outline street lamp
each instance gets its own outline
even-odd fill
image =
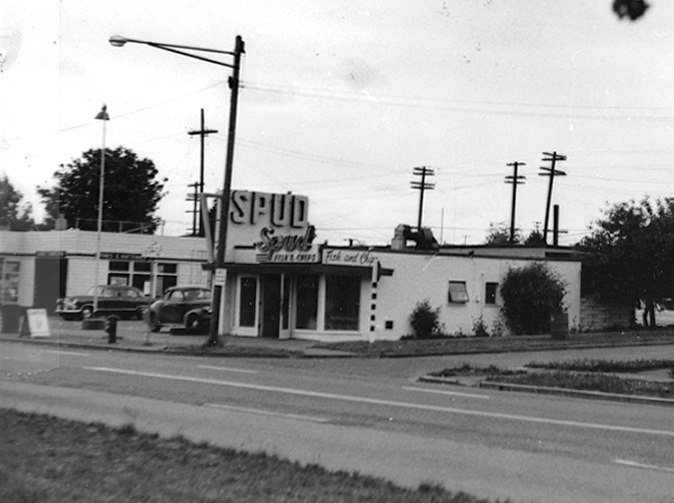
[[[128,43],[135,43],[142,44],[232,69],[232,74],[228,81],[231,90],[228,138],[220,217],[217,252],[212,270],[212,282],[214,283],[216,269],[224,267],[228,220],[235,138],[241,56],[245,52],[244,43],[240,35],[236,37],[234,51],[229,51],[132,39],[116,35],[109,38],[110,44],[116,47],[122,47]],[[220,306],[223,295],[224,285],[214,285],[211,307],[211,320],[209,336],[206,346],[218,346],[222,344],[218,333],[220,314]],[[233,57],[233,63],[228,63],[198,54],[185,51],[195,51],[199,53],[209,53],[224,54]]]
[[[99,182],[98,216],[97,221],[96,255],[95,260],[95,283],[93,301],[93,314],[95,315],[98,311],[98,282],[100,258],[101,238],[103,214],[104,190],[105,158],[106,122],[110,119],[107,111],[107,107],[104,103],[100,112],[94,118],[102,121],[102,139]]]

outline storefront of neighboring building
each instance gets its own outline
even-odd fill
[[[565,306],[572,326],[578,323],[580,312],[580,262],[568,251],[561,249],[455,247],[419,250],[396,237],[390,246],[366,247],[338,247],[315,243],[315,230],[309,223],[309,200],[304,196],[235,191],[232,195],[225,269],[225,293],[220,313],[220,333],[248,337],[292,338],[328,341],[389,339],[394,341],[411,332],[409,317],[419,301],[428,300],[432,308],[438,308],[446,332],[451,335],[470,335],[479,320],[488,330],[498,325],[500,304],[499,285],[508,269],[542,261],[561,276],[566,284]]]
[[[71,229],[62,231],[22,232],[0,231],[0,304],[4,306],[41,307],[53,311],[58,297],[81,294],[95,284],[121,284],[135,286],[148,295],[157,296],[168,287],[178,284],[208,285],[209,275],[201,266],[206,260],[206,246],[203,238],[157,236],[136,234],[102,233],[100,243],[100,262],[96,266],[97,233]]]

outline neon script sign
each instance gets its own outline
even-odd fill
[[[262,254],[259,259],[266,262],[288,262],[301,263],[316,262],[318,259],[318,254],[311,247],[316,235],[314,226],[308,225],[306,229],[305,233],[301,235],[275,235],[275,230],[267,227],[263,228],[260,233],[261,241],[255,243],[255,246]]]

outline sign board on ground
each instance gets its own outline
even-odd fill
[[[32,338],[45,337],[50,337],[50,331],[46,309],[41,309],[31,308],[26,310],[26,314],[21,320],[19,331],[21,336],[28,335]]]

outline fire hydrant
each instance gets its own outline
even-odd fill
[[[113,315],[106,317],[105,322],[105,332],[107,335],[109,345],[116,343],[117,335],[117,323],[120,317]]]

